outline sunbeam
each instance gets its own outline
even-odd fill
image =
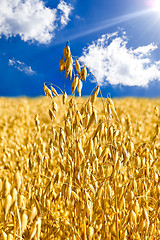
[[[65,38],[58,42],[57,43],[56,41],[54,45],[58,45],[63,43],[66,42],[66,39],[70,40],[74,40],[88,35],[99,31],[113,26],[118,24],[123,23],[130,20],[143,16],[149,13],[151,13],[151,9],[146,9],[142,11],[138,11],[133,13],[127,14],[117,17],[104,21],[98,23],[94,26],[87,26],[87,30],[82,31],[78,33],[69,36],[65,36]]]

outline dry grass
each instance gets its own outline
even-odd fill
[[[61,239],[71,239],[93,240],[102,239],[113,240],[144,239],[148,240],[159,239],[160,233],[160,139],[159,118],[160,99],[153,99],[108,99],[96,98],[100,90],[98,85],[90,98],[77,98],[73,96],[67,97],[66,92],[61,95],[57,94],[58,89],[43,87],[48,98],[39,98],[35,99],[23,98],[16,99],[6,98],[0,98],[0,220],[0,238],[5,240],[14,239],[40,240]],[[66,76],[74,74],[73,61],[68,44],[64,51],[65,60],[61,58],[60,67],[61,72],[65,71]],[[82,79],[86,80],[87,68],[76,63],[78,80],[73,81],[72,92],[77,88],[80,96],[81,92]]]

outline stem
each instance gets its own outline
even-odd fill
[[[87,68],[90,73],[94,78],[96,81],[96,83],[99,88],[100,93],[103,106],[104,112],[106,119],[107,119],[106,113],[105,112],[105,108],[104,101],[100,87],[99,83],[98,83],[97,79],[93,73],[91,71],[85,64],[84,62],[78,59],[79,61],[80,62]],[[73,56],[73,58],[77,59],[76,58],[76,57]]]
[[[60,87],[59,87],[55,84],[51,83],[51,87],[52,85],[57,87],[62,93],[63,94],[64,93]]]
[[[116,193],[117,189],[116,176],[115,178],[114,184],[115,198],[115,204],[116,218],[116,226],[117,240],[119,240],[119,236],[118,223],[118,212],[117,205],[118,207],[117,198],[117,194]]]

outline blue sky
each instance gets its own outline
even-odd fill
[[[112,97],[136,96],[137,97],[156,97],[160,95],[160,0],[136,0],[132,1],[126,0],[114,0],[110,1],[106,0],[74,0],[70,1],[56,0],[0,0],[0,96],[34,96],[44,95],[43,88],[44,82],[51,83],[58,85],[62,90],[66,90],[69,95],[71,92],[71,80],[65,79],[65,75],[60,73],[59,66],[59,62],[63,54],[63,50],[68,39],[70,44],[72,55],[76,56],[88,66],[95,76],[101,87],[102,93],[105,98],[109,92]],[[89,95],[95,86],[93,77],[88,73],[87,81],[83,84],[82,95]]]

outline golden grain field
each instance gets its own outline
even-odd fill
[[[80,96],[82,87],[90,70],[71,55],[70,47],[67,42],[64,52],[64,60],[62,56],[59,64],[61,73],[65,71],[66,77],[74,75],[71,92],[71,96],[67,96],[66,92],[61,91],[62,95],[57,94],[58,87],[53,84],[48,85],[44,84],[44,91],[47,97],[33,98],[0,98],[0,235],[1,240],[50,240],[54,239],[59,240],[156,240],[160,239],[160,116],[159,112],[160,106],[160,99],[145,99],[129,98],[119,99],[103,98],[100,87],[98,84],[89,97],[74,97],[76,88]]]
[[[159,125],[160,120],[158,110],[160,106],[160,99],[113,99],[117,116],[113,114],[105,116],[104,109],[109,102],[105,98],[103,106],[101,99],[97,98],[92,109],[87,98],[74,98],[68,97],[65,106],[62,100],[62,96],[57,96],[51,100],[45,97],[32,99],[28,98],[0,98],[0,210],[0,225],[1,239],[98,239],[159,239],[160,233],[160,188],[159,165],[160,152]],[[53,107],[53,100],[55,109],[55,118],[50,119],[48,111]],[[89,128],[87,128],[94,110],[97,118]]]

